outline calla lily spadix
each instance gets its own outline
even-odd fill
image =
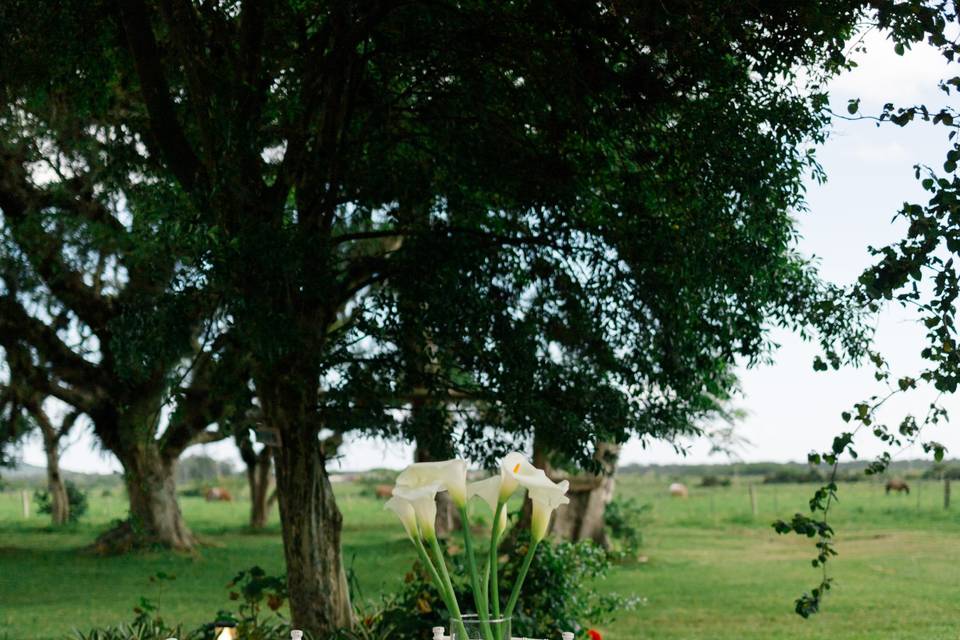
[[[460,459],[448,460],[449,461],[416,463],[409,466],[397,477],[396,483],[397,487],[417,488],[429,485],[440,485],[442,490],[448,491],[455,505],[462,508],[466,503],[466,462]]]
[[[421,538],[429,541],[436,538],[435,527],[437,512],[436,494],[444,489],[440,484],[430,484],[417,487],[394,487],[393,496],[409,503],[414,511]]]
[[[544,471],[534,466],[521,454],[513,452],[504,457],[501,463],[501,501],[504,502],[521,486],[527,489],[534,487],[554,485]]]
[[[502,459],[500,466],[501,485],[500,490],[500,501],[505,503],[513,494],[519,486],[517,475],[528,467],[533,468],[532,466],[523,455],[517,452],[511,452]]]

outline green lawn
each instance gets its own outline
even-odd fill
[[[835,510],[840,556],[834,570],[837,583],[821,616],[805,622],[792,613],[792,600],[818,578],[808,563],[813,551],[810,541],[775,536],[768,523],[804,507],[810,486],[757,486],[758,516],[752,517],[746,485],[715,489],[693,489],[689,501],[666,497],[667,479],[628,477],[617,490],[654,506],[644,530],[646,562],[620,567],[597,588],[641,595],[646,603],[602,630],[606,639],[762,639],[824,638],[877,640],[957,638],[960,634],[960,505],[948,513],[942,509],[942,489],[938,483],[914,484],[912,496],[884,496],[881,485],[862,483],[842,487],[842,501]],[[130,619],[132,608],[143,595],[158,604],[165,617],[193,627],[228,605],[226,584],[237,570],[258,564],[271,572],[282,572],[282,550],[276,520],[266,532],[254,534],[246,530],[247,502],[208,504],[197,498],[183,498],[182,505],[188,522],[207,544],[195,555],[153,552],[113,558],[96,558],[79,552],[103,527],[123,513],[123,499],[91,495],[91,511],[84,523],[68,531],[50,531],[42,515],[23,520],[17,493],[0,493],[0,637],[21,640],[63,637],[71,628],[110,624]],[[368,598],[397,587],[414,554],[393,517],[354,486],[336,487],[345,522],[345,557]],[[152,584],[148,577],[160,571],[176,574],[176,581]]]

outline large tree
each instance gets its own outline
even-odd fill
[[[175,500],[173,468],[178,455],[191,443],[211,437],[205,430],[224,406],[214,388],[224,376],[226,344],[213,314],[217,304],[197,285],[171,226],[183,224],[181,191],[140,146],[131,114],[130,89],[111,82],[119,79],[109,55],[109,33],[97,26],[102,10],[62,6],[44,38],[38,37],[45,19],[38,5],[9,3],[0,10],[4,46],[19,53],[0,62],[0,294],[0,343],[8,359],[20,361],[17,384],[32,387],[23,399],[56,398],[89,417],[98,440],[122,463],[130,504],[130,522],[105,540],[129,545],[138,539],[187,549],[194,541]],[[46,37],[58,39],[63,46],[51,47]]]
[[[103,100],[67,105],[73,127],[45,118],[52,133],[103,131],[90,137],[114,170],[100,178],[131,180],[165,222],[149,228],[197,271],[203,300],[214,300],[253,380],[265,427],[278,435],[275,463],[293,622],[320,636],[352,619],[340,550],[341,519],[327,475],[322,434],[360,429],[395,436],[416,407],[418,425],[432,416],[460,451],[482,461],[540,434],[545,446],[595,469],[597,447],[633,436],[673,438],[690,431],[735,389],[734,365],[766,357],[771,324],[818,332],[830,360],[859,349],[861,337],[844,302],[792,248],[805,171],[819,171],[807,147],[821,140],[827,121],[818,80],[843,63],[843,46],[866,5],[847,1],[760,5],[733,1],[637,2],[238,2],[133,0],[117,3],[63,2],[58,12],[38,12],[34,3],[10,3],[6,37],[37,58],[63,60],[62,69],[34,68],[27,56],[6,63],[31,90],[53,84],[66,99],[104,85]],[[99,380],[108,359],[78,362],[38,326],[34,340],[72,391],[87,379]],[[89,37],[64,49],[49,43],[80,23]],[[36,206],[25,220],[49,230],[48,209]],[[83,219],[72,197],[57,220]],[[145,428],[128,420],[111,443]],[[23,110],[19,88],[7,96],[9,112]],[[146,367],[162,379],[170,367]],[[88,327],[99,319],[82,308]],[[96,48],[96,64],[81,61]]]

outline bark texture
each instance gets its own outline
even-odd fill
[[[584,473],[572,475],[556,469],[550,465],[548,452],[535,440],[534,446],[533,465],[543,469],[553,481],[568,480],[570,484],[568,495],[570,503],[557,509],[551,525],[551,534],[564,540],[573,541],[591,540],[609,549],[610,542],[606,532],[605,517],[606,506],[613,500],[615,489],[615,472],[621,446],[610,443],[600,443],[596,455],[604,471],[599,474]],[[521,517],[523,526],[529,526],[530,514],[530,504],[528,500]]]
[[[94,549],[101,554],[123,553],[138,548],[158,545],[184,551],[192,549],[196,542],[182,515],[176,495],[175,476],[176,459],[164,454],[156,442],[150,441],[114,451],[124,468],[124,479],[129,501],[129,519],[98,537],[94,544]]]
[[[608,548],[610,543],[607,535],[604,516],[606,507],[613,499],[615,488],[615,471],[620,449],[619,445],[604,443],[598,447],[597,457],[603,467],[603,474],[580,474],[573,476],[552,472],[553,479],[567,479],[570,483],[569,499],[570,503],[561,507],[557,510],[552,528],[554,535],[569,541],[591,540]]]
[[[322,448],[316,435],[297,438],[295,433],[285,433],[277,458],[277,481],[290,600],[294,627],[311,631],[318,638],[334,629],[351,626],[352,613],[347,582],[341,554],[342,515],[338,509],[326,469]]]
[[[69,500],[65,484],[61,475],[59,464],[59,439],[48,439],[45,434],[44,443],[47,465],[47,482],[51,503],[51,514],[52,522],[56,527],[68,522],[70,518],[70,509]]]
[[[271,492],[273,485],[273,457],[270,447],[264,447],[258,454],[255,450],[249,436],[238,437],[237,442],[241,457],[245,464],[251,503],[250,520],[250,528],[255,529],[261,529],[266,526],[273,503],[276,497],[276,491]]]

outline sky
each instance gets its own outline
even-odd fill
[[[901,129],[888,123],[879,127],[869,121],[836,120],[828,140],[817,153],[829,179],[823,186],[808,179],[808,211],[797,213],[800,235],[798,250],[818,260],[823,278],[839,284],[850,284],[871,261],[867,246],[881,246],[902,237],[905,227],[891,219],[904,201],[925,202],[924,193],[914,178],[913,165],[918,163],[940,167],[946,148],[945,129],[917,123]],[[627,443],[622,453],[622,463],[690,463],[742,461],[802,461],[811,449],[824,450],[844,426],[839,414],[858,401],[884,390],[873,378],[872,369],[814,372],[811,365],[818,349],[795,336],[779,330],[772,335],[779,346],[773,364],[740,370],[742,395],[735,403],[746,415],[736,426],[737,436],[747,442],[732,454],[711,454],[708,441],[683,442],[684,455],[666,443]],[[943,105],[946,98],[937,88],[937,80],[956,74],[934,50],[922,46],[897,57],[891,44],[875,33],[866,37],[867,51],[856,58],[859,67],[833,80],[830,90],[834,113],[844,113],[848,99],[861,98],[861,113],[878,113],[884,103]],[[919,367],[924,330],[908,315],[893,305],[879,315],[875,337],[895,376],[913,374]],[[410,446],[369,439],[347,440],[333,469],[359,470],[377,467],[403,467],[413,459]],[[107,473],[121,470],[113,455],[99,451],[90,432],[75,433],[62,456],[62,466],[69,470]],[[905,413],[924,413],[933,395],[916,391],[886,404],[879,418],[895,425]],[[950,456],[960,456],[960,430],[945,423],[923,436],[946,444]],[[231,440],[189,449],[185,455],[205,453],[219,459],[239,462]],[[45,460],[39,440],[25,446],[23,461],[42,466]],[[861,458],[882,450],[869,435],[857,441]],[[900,459],[924,456],[919,448],[898,452]],[[948,399],[944,404],[960,417],[960,399]]]

